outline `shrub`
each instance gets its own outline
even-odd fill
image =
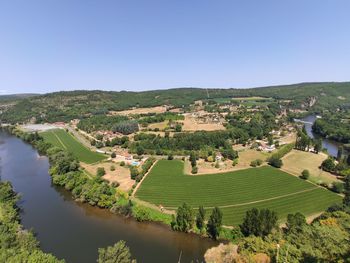
[[[328,158],[322,162],[321,166],[322,170],[329,171],[327,172],[332,172],[334,171],[336,166],[333,158],[331,157]]]
[[[255,167],[259,166],[264,162],[260,159],[255,159],[257,160],[253,160],[250,164],[250,166]]]
[[[115,171],[115,169],[116,169],[114,165],[111,165],[110,170],[111,171]]]
[[[193,174],[197,174],[198,172],[198,167],[197,166],[193,166],[191,172]]]
[[[138,175],[139,175],[139,171],[138,170],[135,166],[131,166],[130,169],[130,173],[131,179],[135,180]]]
[[[238,163],[238,158],[237,158],[233,160],[232,165],[232,166],[236,166]]]
[[[272,166],[277,168],[281,168],[283,164],[282,160],[276,156],[271,156],[269,159],[268,163]]]
[[[119,182],[114,182],[110,184],[112,185],[111,186],[115,188],[116,188],[120,185]]]
[[[300,178],[306,180],[308,180],[310,176],[310,174],[309,170],[306,169],[302,171]]]
[[[132,213],[136,220],[140,222],[145,221],[149,221],[150,219],[150,214],[148,210],[142,207],[138,206],[134,207],[134,208]]]
[[[332,185],[331,190],[337,193],[343,193],[344,191],[344,183],[340,182],[334,182]]]
[[[123,166],[121,167],[125,166],[125,162],[123,160],[120,164],[120,166]]]
[[[104,168],[102,167],[98,167],[97,170],[96,175],[99,177],[101,177],[105,175],[106,173]]]
[[[172,154],[169,154],[167,159],[169,160],[173,160],[174,158]]]
[[[114,152],[112,152],[111,157],[111,158],[115,158],[116,157],[116,153]]]
[[[213,162],[214,160],[213,156],[208,156],[207,159],[208,162]]]

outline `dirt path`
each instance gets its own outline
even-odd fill
[[[158,160],[156,160],[145,174],[140,181],[136,186],[134,189],[133,193],[132,193],[131,197],[134,197],[136,193],[143,181],[147,176],[153,168],[155,164],[156,164]]]
[[[68,149],[67,148],[60,138],[53,132],[53,134],[60,143],[64,149]]]

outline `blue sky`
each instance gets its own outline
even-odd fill
[[[239,1],[185,0],[146,0],[102,1],[80,0],[0,0],[0,93],[40,92],[41,93],[62,90],[83,89],[136,90],[160,89],[178,87],[248,87],[292,83],[308,81],[350,81],[350,0],[243,0]]]

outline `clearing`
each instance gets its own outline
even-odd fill
[[[44,140],[54,145],[55,146],[68,151],[72,153],[79,161],[91,164],[91,163],[95,163],[104,159],[106,159],[106,156],[100,153],[94,152],[87,148],[79,142],[69,133],[62,129],[56,129],[39,133],[43,136]]]
[[[161,160],[156,163],[154,167],[145,179],[136,193],[136,197],[140,199],[157,205],[161,205],[168,209],[175,209],[184,202],[197,209],[201,204],[207,209],[211,209],[215,206],[221,207],[223,214],[223,223],[226,225],[237,225],[242,222],[245,212],[253,207],[260,208],[270,208],[277,212],[281,220],[285,219],[288,213],[300,212],[308,216],[312,215],[325,210],[328,206],[341,201],[341,197],[327,190],[293,176],[274,168],[267,166],[226,173],[195,176],[184,175],[184,162],[177,160],[170,161],[166,160]]]
[[[177,121],[183,123],[182,130],[191,132],[204,130],[205,131],[225,130],[225,127],[220,123],[205,123],[199,122],[198,118],[196,118],[188,114],[186,114],[184,120]]]
[[[324,183],[329,184],[337,180],[336,176],[332,175],[332,174],[322,170],[319,167],[324,160],[327,159],[327,155],[323,153],[316,154],[309,152],[300,151],[296,150],[293,150],[289,153],[283,157],[283,165],[282,169],[287,172],[297,176],[300,176],[303,170],[307,169],[310,173],[310,181],[317,183]]]
[[[103,177],[103,178],[112,183],[119,183],[118,189],[123,190],[121,191],[127,192],[131,189],[135,181],[131,179],[130,175],[130,171],[127,167],[123,167],[118,164],[111,162],[100,162],[102,163],[92,164],[82,164],[82,167],[89,173],[94,176],[95,176],[99,167],[103,167],[104,168],[106,173]],[[111,166],[115,166],[115,170],[111,172]]]
[[[167,107],[163,106],[155,106],[157,107],[139,108],[135,108],[127,110],[119,111],[111,111],[110,114],[115,115],[127,115],[140,114],[157,113],[155,114],[163,113],[167,111]]]
[[[239,157],[238,164],[232,167],[232,160],[227,160],[218,162],[220,164],[219,168],[215,168],[215,162],[206,162],[202,159],[198,160],[197,163],[198,171],[197,175],[206,174],[210,174],[221,173],[240,170],[250,168],[251,162],[255,160],[260,159],[265,163],[266,159],[268,158],[270,154],[252,149],[247,149],[238,152]],[[185,161],[185,174],[191,174],[191,166],[189,161]]]

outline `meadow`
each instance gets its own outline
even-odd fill
[[[106,158],[106,156],[100,153],[94,152],[89,149],[76,140],[71,134],[62,129],[56,129],[43,132],[41,134],[45,140],[55,146],[68,151],[72,153],[78,160],[88,164],[95,163],[102,160]]]
[[[254,207],[259,208],[270,208],[277,212],[281,220],[285,219],[288,213],[300,212],[308,216],[316,214],[325,210],[328,206],[341,201],[341,197],[329,191],[302,180],[296,177],[272,167],[266,166],[219,174],[195,175],[188,175],[184,174],[184,165],[182,161],[176,160],[170,161],[160,159],[145,179],[136,194],[139,199],[152,203],[156,205],[161,205],[168,209],[175,209],[185,201],[195,209],[202,204],[208,211],[215,206],[221,207],[224,215],[223,219],[224,225],[237,225],[241,222],[246,210]]]

